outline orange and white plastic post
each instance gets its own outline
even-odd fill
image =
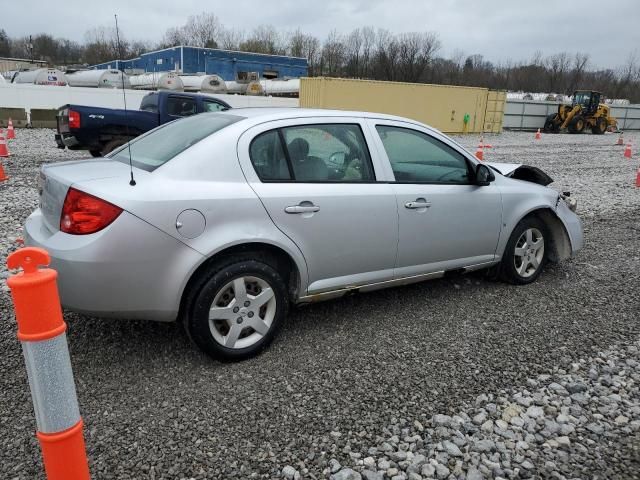
[[[39,266],[49,266],[50,260],[48,252],[42,248],[25,247],[11,254],[7,261],[9,269],[22,268],[23,272],[12,276],[7,281],[12,296],[18,328],[18,338],[22,345],[37,425],[37,437],[40,443],[47,480],[89,480],[90,476],[83,434],[83,423],[80,415],[66,337],[66,324],[63,319],[56,280],[58,272],[49,268],[40,269]]]
[[[540,140],[541,138],[541,133],[540,128],[538,128],[536,133],[535,136],[535,140]]]

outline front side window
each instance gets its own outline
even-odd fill
[[[196,103],[195,99],[191,98],[184,97],[170,96],[167,100],[167,110],[169,115],[183,117],[192,115],[197,112],[196,107]]]
[[[454,184],[469,184],[469,169],[465,158],[462,154],[440,141],[424,133],[412,129],[385,125],[377,125],[376,129],[381,139],[390,162],[396,181],[403,183],[431,183]]]
[[[359,126],[351,124],[321,124],[315,125],[298,126],[283,128],[282,135],[295,180],[302,182],[369,182],[375,180],[371,161],[365,139]]]

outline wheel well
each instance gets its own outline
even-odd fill
[[[214,265],[230,257],[239,255],[246,256],[253,256],[262,261],[268,263],[278,271],[287,285],[290,297],[295,299],[300,283],[300,273],[295,262],[287,252],[280,248],[272,245],[258,242],[247,243],[231,246],[211,256],[198,267],[193,273],[186,284],[181,296],[179,319],[183,318],[187,306],[190,299],[190,295],[194,294],[195,290],[199,290],[198,283],[202,281]]]
[[[556,263],[571,257],[571,242],[568,234],[562,222],[550,208],[542,208],[529,213],[525,218],[531,216],[537,218],[545,224],[550,235],[550,249],[547,257],[550,261]]]

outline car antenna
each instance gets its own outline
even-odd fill
[[[122,87],[123,101],[124,105],[125,127],[127,138],[129,138],[129,131],[127,117],[127,113],[126,92],[124,76],[124,70],[120,69],[121,73]],[[135,186],[136,182],[134,178],[132,163],[132,158],[130,140],[127,144],[129,157],[130,173],[130,179],[129,183],[131,186]],[[116,37],[117,43],[118,55],[121,60],[123,56],[119,35],[118,20],[117,14],[114,14],[115,21]]]

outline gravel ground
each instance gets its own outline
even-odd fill
[[[537,283],[522,288],[489,281],[478,275],[450,278],[294,309],[276,342],[260,357],[236,364],[216,364],[194,349],[176,324],[103,320],[67,313],[69,341],[93,477],[102,479],[307,478],[364,479],[478,478],[638,478],[640,474],[639,342],[640,282],[640,190],[633,187],[639,159],[625,160],[614,135],[545,135],[535,142],[532,133],[506,133],[484,138],[494,146],[484,157],[491,161],[521,162],[539,166],[556,179],[555,189],[572,191],[585,224],[586,246],[575,259],[548,267]],[[32,407],[7,289],[0,291],[0,479],[43,479]],[[51,130],[18,130],[18,140],[11,142],[12,158],[2,160],[10,180],[0,184],[0,277],[6,277],[5,256],[13,249],[24,219],[36,206],[35,178],[39,163],[81,157],[55,148]],[[478,138],[460,137],[460,141],[474,150]],[[640,143],[640,133],[624,135],[637,147]]]

